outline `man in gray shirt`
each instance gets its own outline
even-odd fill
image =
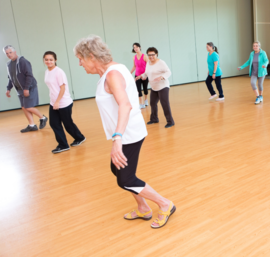
[[[3,50],[6,55],[10,60],[7,64],[8,75],[9,81],[7,88],[6,96],[11,98],[10,92],[13,86],[17,92],[21,105],[23,111],[29,123],[27,127],[21,130],[22,133],[33,131],[37,131],[38,127],[34,123],[33,114],[39,117],[40,121],[39,129],[43,129],[46,125],[48,118],[41,114],[38,109],[33,108],[39,104],[38,91],[37,86],[37,82],[34,77],[32,71],[31,63],[22,56],[18,56],[15,50],[11,45],[7,45]]]

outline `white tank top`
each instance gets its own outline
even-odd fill
[[[106,92],[104,86],[106,78],[108,72],[112,70],[116,70],[120,72],[124,78],[126,83],[126,92],[128,96],[130,102],[132,106],[127,126],[122,138],[122,145],[131,144],[137,142],[141,140],[147,136],[147,131],[146,127],[139,105],[137,88],[134,79],[132,75],[125,65],[120,64],[116,64],[109,67],[97,83],[96,99],[106,136],[108,140],[112,139],[112,135],[118,131],[115,131],[117,126],[118,118],[118,111],[119,107],[113,95]]]

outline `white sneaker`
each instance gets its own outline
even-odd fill
[[[215,95],[213,95],[208,99],[210,100],[216,97],[217,97],[216,93]]]
[[[144,104],[140,104],[140,109],[146,108],[145,107],[145,105]]]
[[[148,100],[145,100],[145,106],[148,106]]]
[[[221,101],[225,100],[225,97],[221,97],[223,98],[217,98],[216,101]]]

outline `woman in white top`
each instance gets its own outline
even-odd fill
[[[152,223],[151,227],[156,228],[160,228],[166,224],[170,216],[176,209],[173,203],[160,195],[146,183],[136,177],[136,172],[139,155],[140,150],[145,137],[147,136],[147,132],[143,117],[140,110],[136,91],[137,91],[134,79],[129,71],[124,65],[113,62],[112,56],[107,46],[99,36],[90,36],[80,40],[74,48],[75,55],[79,60],[79,65],[84,67],[87,74],[99,74],[100,78],[97,87],[96,96],[96,100],[107,139],[108,140],[112,139],[111,162],[111,169],[113,173],[117,178],[118,185],[123,189],[131,192],[138,204],[138,209],[125,215],[124,218],[129,220],[140,219],[148,220],[152,218],[152,211],[146,202],[145,198],[154,202],[161,208],[157,219]]]
[[[151,88],[150,102],[151,108],[151,112],[150,121],[146,124],[150,125],[159,122],[158,115],[158,109],[157,105],[159,100],[160,100],[167,122],[164,128],[169,128],[175,125],[171,112],[169,100],[169,90],[170,86],[168,78],[170,77],[171,71],[163,60],[157,58],[158,56],[158,51],[155,47],[151,47],[147,49],[147,54],[149,58],[149,62],[147,64],[145,73],[137,77],[136,76],[136,80],[141,79],[145,80],[148,77]]]
[[[66,131],[74,138],[74,142],[70,146],[77,146],[86,140],[80,131],[74,123],[72,119],[72,111],[73,101],[70,95],[66,75],[63,70],[56,66],[57,57],[55,53],[51,51],[46,51],[43,56],[44,62],[48,68],[45,73],[45,82],[49,88],[50,96],[50,106],[49,113],[50,125],[54,131],[55,135],[58,145],[51,153],[59,153],[70,149],[63,129],[62,123],[64,124]]]

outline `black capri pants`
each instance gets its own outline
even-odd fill
[[[139,94],[139,97],[142,97],[142,85],[143,87],[144,95],[148,95],[148,78],[145,80],[140,79],[136,81],[137,90]]]
[[[119,171],[116,166],[111,162],[111,170],[113,173],[117,178],[117,180],[118,186],[125,190],[129,191],[135,194],[139,194],[144,188],[146,184],[145,182],[141,180],[136,177],[136,173],[139,156],[140,150],[144,139],[142,139],[142,140],[135,143],[124,145],[122,146],[123,154],[126,156],[128,165],[124,168],[120,167]]]

